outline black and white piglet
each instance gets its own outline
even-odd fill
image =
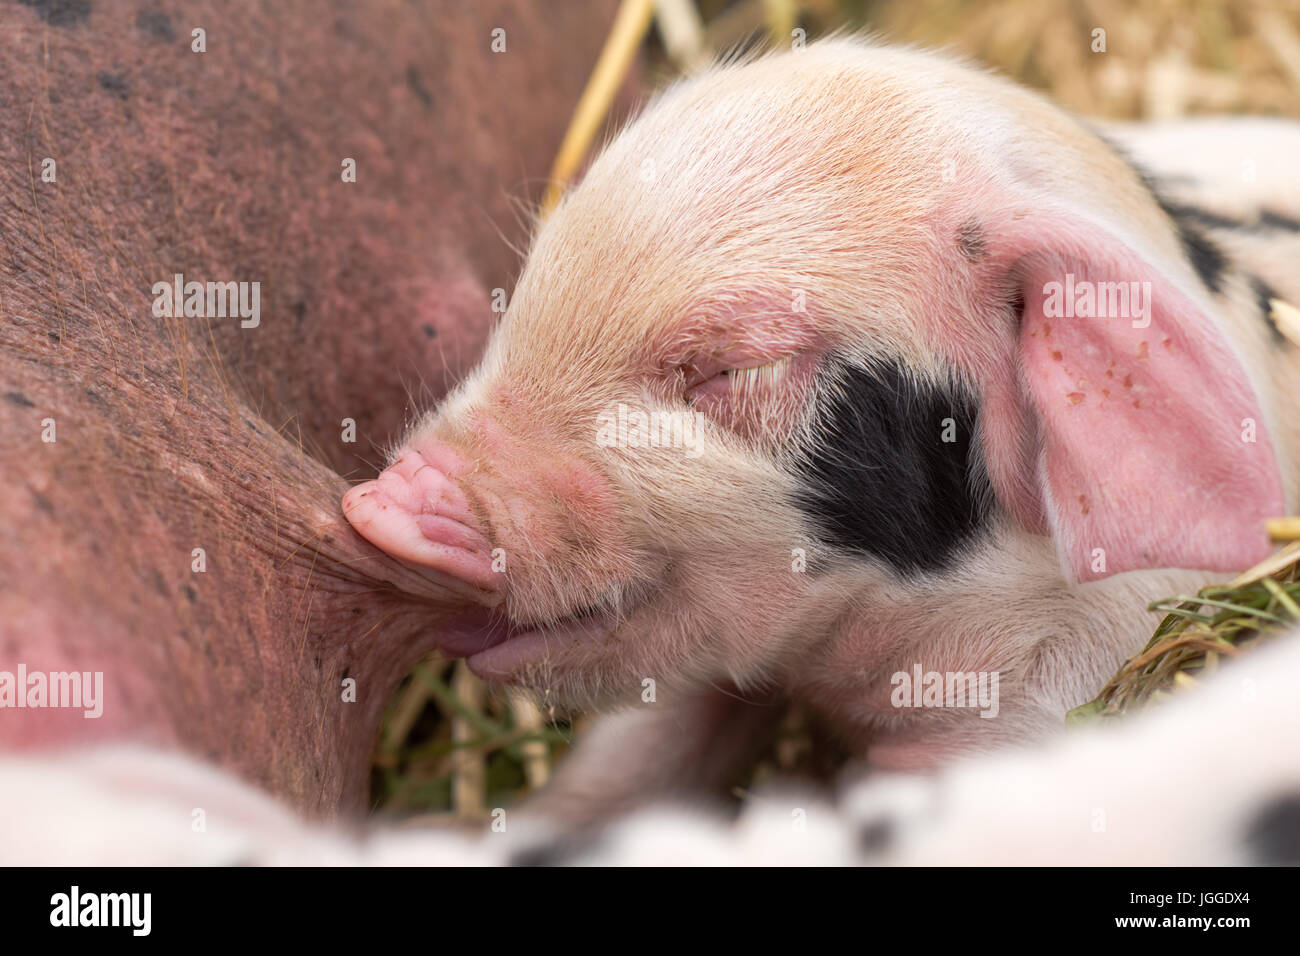
[[[1145,603],[1247,567],[1269,552],[1263,521],[1297,505],[1296,350],[1270,319],[1272,299],[1300,301],[1300,195],[1295,178],[1300,126],[1263,120],[1098,133],[1027,90],[941,57],[842,39],[711,71],[671,88],[607,147],[537,233],[509,308],[478,370],[412,430],[382,476],[349,492],[343,508],[357,530],[393,555],[477,586],[485,609],[444,622],[444,647],[484,677],[533,688],[550,705],[630,703],[588,732],[546,802],[578,817],[726,781],[771,726],[773,697],[813,706],[873,768],[933,769],[953,757],[1035,739],[1060,726],[1150,634]]]

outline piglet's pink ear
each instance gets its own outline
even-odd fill
[[[1012,440],[1008,427],[986,429],[985,437],[994,487],[1018,516],[1036,516],[1054,536],[1064,569],[1077,580],[1092,580],[1128,570],[1168,567],[1239,572],[1270,552],[1263,520],[1285,513],[1280,474],[1259,399],[1234,350],[1212,318],[1210,296],[1187,280],[1172,279],[1110,230],[1075,217],[1044,215],[1008,220],[998,232],[996,257],[1019,283],[1025,306],[1019,340],[1021,397],[996,403],[1035,417],[1014,431],[1040,435],[1041,451],[1038,462],[1026,461],[1013,447],[987,447]],[[1017,460],[1032,474],[1013,475],[1004,463]]]

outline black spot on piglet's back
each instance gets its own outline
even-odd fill
[[[1283,344],[1289,341],[1279,327],[1272,313],[1272,300],[1282,298],[1268,283],[1257,277],[1251,277],[1250,282],[1251,288],[1256,300],[1257,307],[1268,326],[1275,343]]]
[[[874,371],[848,364],[828,367],[817,441],[805,451],[798,471],[802,486],[797,504],[808,514],[823,541],[848,551],[880,559],[901,573],[941,569],[978,534],[987,517],[991,496],[974,436],[977,417],[976,402],[955,390],[915,381],[894,362]]]
[[[1273,210],[1265,209],[1259,213],[1259,224],[1264,228],[1300,232],[1300,219]]]
[[[1267,865],[1300,865],[1300,793],[1292,793],[1280,797],[1267,804],[1258,814],[1248,827],[1246,841],[1256,862]]]
[[[1202,281],[1210,290],[1217,293],[1222,289],[1223,277],[1228,265],[1227,258],[1220,248],[1205,234],[1201,227],[1207,218],[1213,220],[1206,213],[1193,207],[1182,205],[1169,200],[1153,190],[1158,203],[1162,209],[1173,221],[1186,256]]]
[[[1129,165],[1160,208],[1172,222],[1186,257],[1205,286],[1211,291],[1217,293],[1221,291],[1225,272],[1229,266],[1227,256],[1205,232],[1206,228],[1233,228],[1240,225],[1233,220],[1196,207],[1176,202],[1168,198],[1154,176],[1137,163],[1118,145],[1098,133],[1098,137]]]

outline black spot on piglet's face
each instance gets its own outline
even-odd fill
[[[895,362],[874,370],[841,363],[827,365],[818,414],[818,435],[812,447],[803,450],[798,470],[801,486],[797,504],[808,515],[821,539],[836,547],[881,560],[900,573],[940,570],[978,535],[987,518],[991,497],[974,436],[977,418],[976,402],[958,391],[915,381]]]

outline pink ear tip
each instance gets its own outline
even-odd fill
[[[1228,504],[1220,510],[1177,528],[1147,523],[1141,533],[1112,543],[1110,547],[1101,549],[1073,548],[1071,562],[1076,579],[1082,582],[1100,580],[1122,572],[1158,568],[1173,568],[1214,572],[1235,576],[1264,560],[1274,550],[1258,508],[1245,501],[1235,508]],[[1279,495],[1278,508],[1272,510],[1280,513],[1281,501]]]

